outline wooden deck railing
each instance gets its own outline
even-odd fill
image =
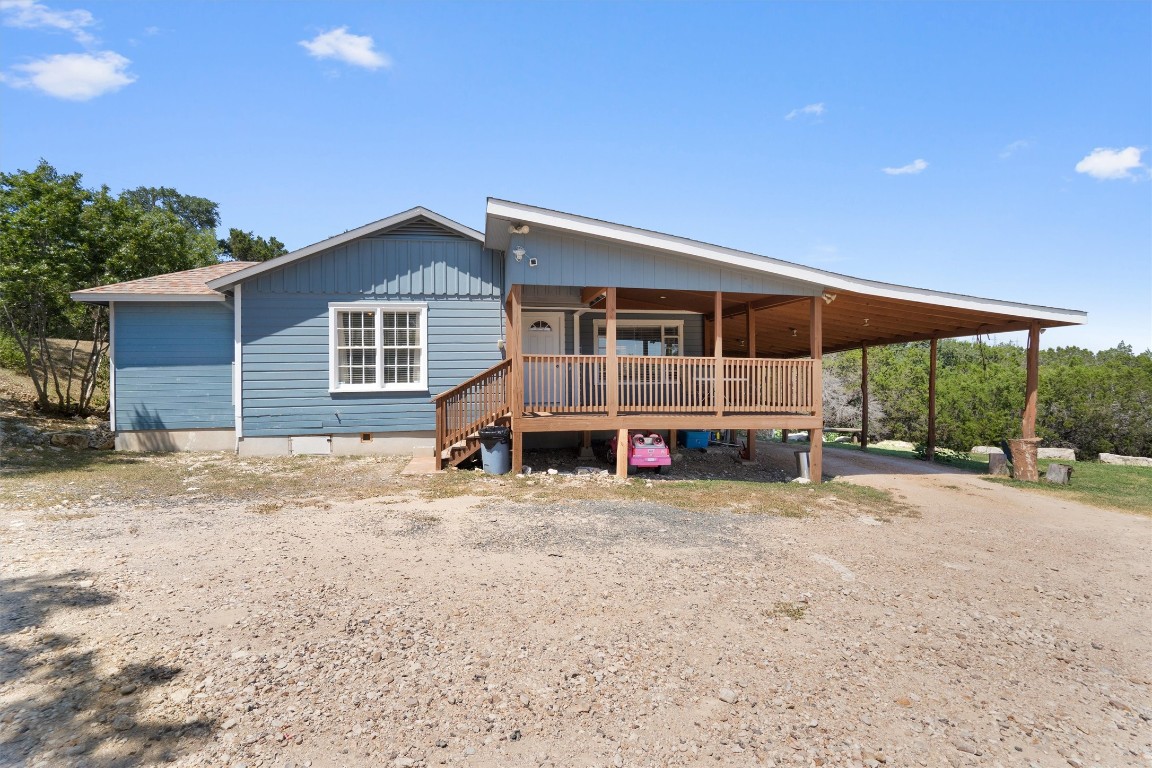
[[[480,427],[485,426],[510,413],[511,371],[511,360],[506,360],[489,369],[434,397],[436,420],[436,456],[477,431]]]
[[[715,357],[667,357],[619,356],[618,361],[618,411],[622,414],[688,414],[716,412],[718,408],[727,414],[750,413],[812,413],[816,408],[813,389],[813,361],[809,359],[764,359],[726,358],[722,360],[723,376],[722,401],[716,399],[717,361]],[[571,414],[607,413],[607,357],[592,355],[524,355],[524,411],[532,413]]]

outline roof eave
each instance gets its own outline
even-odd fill
[[[921,302],[990,313],[1011,314],[1041,321],[1072,325],[1085,323],[1086,313],[1082,311],[1033,305],[897,285],[843,275],[772,258],[675,236],[495,198],[488,198],[485,247],[506,250],[507,227],[493,226],[493,221],[533,223],[544,227],[602,238],[780,276],[833,291],[844,290],[879,297]]]
[[[112,302],[215,302],[226,301],[228,297],[223,293],[211,294],[144,294],[122,293],[107,293],[80,291],[69,293],[71,299],[75,301],[96,304],[104,304]]]

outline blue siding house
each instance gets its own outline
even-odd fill
[[[1036,347],[1040,328],[1084,322],[1080,312],[905,287],[836,274],[706,243],[518,203],[490,199],[483,233],[419,206],[263,263],[235,262],[74,292],[74,300],[108,304],[111,318],[112,420],[120,450],[234,450],[243,455],[399,453],[433,455],[441,465],[457,464],[476,450],[478,428],[500,422],[513,428],[513,468],[519,468],[523,443],[535,435],[565,435],[586,447],[594,431],[730,428],[808,430],[812,436],[812,471],[819,477],[823,352],[893,343],[1025,329]]]

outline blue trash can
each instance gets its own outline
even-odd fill
[[[511,468],[511,455],[510,451],[511,431],[509,427],[489,426],[479,429],[479,438],[481,445],[481,452],[482,466],[485,473],[498,475],[508,473]]]

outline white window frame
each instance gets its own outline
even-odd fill
[[[677,355],[664,355],[668,356],[684,356],[684,320],[650,320],[627,318],[622,319],[618,317],[616,323],[618,332],[620,327],[655,327],[660,328],[676,326],[678,330],[679,347]],[[591,354],[600,355],[598,342],[601,329],[606,329],[607,319],[594,319],[593,324],[593,347]]]
[[[355,392],[419,392],[428,390],[428,376],[427,371],[429,342],[427,329],[428,307],[427,303],[399,302],[354,302],[350,303],[329,303],[329,392],[333,394]],[[372,384],[347,384],[339,382],[338,326],[337,313],[341,311],[372,312],[374,316],[376,347],[377,382]],[[419,382],[383,383],[380,376],[383,356],[382,312],[419,312],[420,351]]]

